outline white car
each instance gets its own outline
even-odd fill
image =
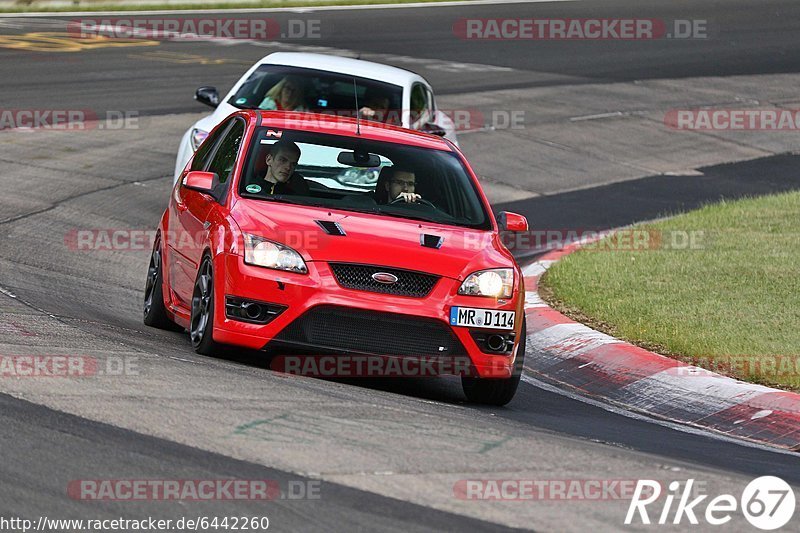
[[[280,52],[268,55],[251,67],[236,83],[222,101],[216,88],[207,86],[196,89],[195,99],[215,108],[214,112],[198,121],[186,131],[181,141],[175,166],[174,181],[178,179],[192,155],[213,128],[238,109],[251,108],[340,113],[354,115],[359,109],[362,118],[377,120],[443,136],[457,145],[455,126],[450,117],[437,108],[430,84],[418,74],[399,68],[361,60],[321,54]],[[372,114],[376,104],[389,104],[383,111]],[[281,102],[291,101],[290,108],[281,107]]]

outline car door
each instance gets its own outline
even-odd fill
[[[175,300],[183,307],[190,308],[193,288],[197,270],[208,241],[212,211],[220,208],[220,203],[211,195],[188,189],[181,185],[176,191],[177,196],[174,209],[175,233],[173,240],[173,261],[170,269]],[[220,192],[223,197],[238,156],[245,130],[245,121],[240,117],[235,117],[222,127],[219,137],[210,149],[197,164],[193,163],[191,170],[200,170],[216,173],[221,185]]]

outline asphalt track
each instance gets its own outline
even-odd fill
[[[432,58],[449,62],[507,67],[515,70],[500,74],[481,68],[468,74],[428,68],[425,61],[418,61],[416,70],[430,78],[439,94],[465,93],[491,89],[563,84],[565,78],[578,78],[585,83],[683,77],[748,75],[796,72],[800,69],[800,56],[793,51],[797,43],[796,22],[800,17],[800,5],[790,0],[755,2],[748,0],[729,0],[722,2],[656,0],[643,4],[628,0],[441,7],[413,9],[341,11],[316,11],[320,18],[301,11],[269,14],[285,28],[287,20],[302,17],[319,18],[321,39],[283,39],[284,43],[334,47],[366,53],[400,54],[414,58]],[[4,81],[4,106],[24,108],[46,105],[75,109],[88,104],[97,111],[108,109],[135,109],[143,113],[173,113],[198,110],[191,97],[195,88],[205,83],[228,87],[240,76],[244,66],[265,55],[264,50],[235,43],[223,47],[210,43],[195,43],[191,53],[212,59],[233,57],[243,63],[214,65],[212,76],[207,64],[181,64],[141,60],[147,49],[101,49],[90,55],[56,59],[57,54],[43,54],[22,63],[12,51],[0,50],[0,73]],[[563,42],[541,41],[533,47],[523,41],[470,41],[456,38],[451,27],[458,19],[482,17],[595,18],[644,17],[668,20],[701,19],[708,21],[709,39],[641,41],[634,46],[624,41]],[[11,34],[52,29],[55,16],[16,29],[12,18],[3,33]],[[161,49],[185,51],[179,43],[161,45]],[[251,18],[257,14],[236,14],[236,18]]]
[[[12,353],[134,354],[140,361],[143,375],[81,384],[0,382],[0,441],[5,458],[0,467],[0,516],[79,518],[267,515],[277,530],[501,530],[505,525],[540,530],[621,529],[627,502],[462,502],[452,496],[453,479],[505,477],[536,479],[702,479],[711,492],[740,492],[749,478],[772,474],[800,486],[797,456],[738,444],[708,434],[683,431],[611,411],[525,383],[508,408],[491,409],[465,404],[457,383],[447,380],[342,382],[284,378],[271,373],[254,353],[215,359],[195,356],[185,335],[156,332],[142,326],[138,307],[147,254],[76,254],[57,246],[70,227],[154,227],[166,201],[174,149],[168,145],[136,154],[136,147],[99,140],[85,160],[44,133],[8,160],[22,142],[16,139],[1,156],[6,174],[24,176],[32,185],[6,184],[0,227],[0,288],[0,308],[6,328],[0,328],[3,350]],[[417,66],[443,96],[500,88],[704,76],[754,75],[798,72],[798,5],[794,2],[666,2],[587,2],[319,12],[324,38],[312,44],[371,53],[426,58]],[[265,49],[238,44],[194,43],[190,54],[226,61],[215,65],[159,60],[143,49],[107,48],[70,55],[0,48],[5,108],[133,109],[156,120],[167,114],[199,111],[190,96],[196,86],[210,82],[226,88]],[[703,179],[656,176],[504,204],[527,215],[535,227],[608,228],[687,209],[709,200],[800,188],[794,155],[703,169]],[[726,31],[705,42],[591,43],[543,43],[531,54],[517,42],[467,43],[454,39],[450,27],[454,18],[503,16],[708,18]],[[64,488],[74,479],[213,479],[218,478],[274,479],[281,482],[322,479],[321,499],[271,502],[83,502],[69,498]],[[57,16],[47,21],[4,19],[4,35],[53,30]],[[502,73],[463,69],[464,64],[509,67]],[[273,421],[260,432],[241,430],[254,420]],[[187,54],[181,43],[163,43],[161,51]],[[741,519],[731,529],[749,530]]]

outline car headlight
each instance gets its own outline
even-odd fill
[[[293,249],[279,243],[275,242],[253,235],[244,233],[244,259],[245,263],[262,267],[304,274],[308,272],[306,265],[300,254]]]
[[[196,151],[202,143],[208,136],[209,132],[197,128],[193,128],[190,137],[190,141],[194,151]]]
[[[460,287],[458,291],[459,295],[480,296],[484,296],[498,298],[508,298],[512,297],[514,276],[513,269],[509,268],[503,268],[501,269],[493,269],[480,271],[470,274]]]

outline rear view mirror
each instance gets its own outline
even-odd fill
[[[198,88],[195,94],[195,98],[197,101],[214,108],[218,107],[219,103],[219,96],[218,92],[216,88],[211,86],[204,86]]]
[[[337,160],[340,164],[353,167],[368,168],[379,167],[381,164],[380,156],[366,152],[352,152],[344,151],[339,153]]]
[[[501,231],[521,232],[528,231],[528,223],[526,217],[517,213],[503,211],[497,214],[497,221]]]

